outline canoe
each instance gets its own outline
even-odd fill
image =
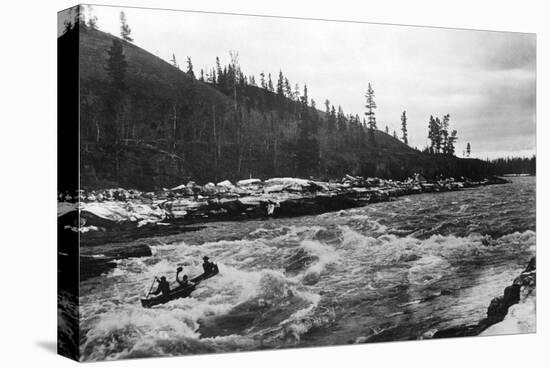
[[[194,283],[196,285],[201,282],[201,281],[212,277],[218,274],[219,272],[219,270],[217,264],[214,264],[212,272],[207,274],[205,273],[202,274],[190,280],[190,282]]]
[[[156,305],[163,304],[171,301],[176,299],[189,297],[199,283],[204,280],[208,279],[218,274],[219,272],[217,265],[215,265],[213,271],[207,274],[204,273],[190,280],[190,283],[195,283],[185,287],[180,286],[170,291],[170,292],[167,296],[161,295],[157,297],[151,298],[141,299],[141,303],[144,308],[150,308]]]

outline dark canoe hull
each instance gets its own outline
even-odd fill
[[[218,266],[216,264],[212,272],[208,274],[204,274],[204,273],[190,280],[190,282],[195,283],[195,285],[196,285],[202,281],[212,277],[218,274],[219,272]]]
[[[166,303],[176,299],[189,297],[194,290],[195,290],[197,285],[202,281],[212,277],[220,273],[216,265],[213,272],[208,274],[202,274],[190,280],[195,284],[185,287],[180,287],[176,288],[170,292],[168,296],[160,296],[153,298],[141,299],[141,303],[144,308],[150,308],[157,305]]]

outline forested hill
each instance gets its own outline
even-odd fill
[[[202,81],[133,44],[106,33],[81,26],[67,32],[58,39],[59,48],[66,47],[72,37],[80,37],[81,169],[81,187],[86,188],[123,187],[149,190],[174,186],[190,180],[200,182],[283,176],[312,177],[322,179],[339,178],[347,173],[356,175],[403,178],[420,171],[428,177],[443,174],[447,176],[473,176],[486,174],[489,164],[478,160],[461,159],[448,155],[426,154],[411,148],[399,140],[379,130],[369,130],[358,117],[322,112],[309,102],[306,89],[298,99],[248,83],[236,64],[224,68],[224,80]]]

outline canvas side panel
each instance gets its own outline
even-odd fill
[[[75,360],[79,360],[79,315],[78,306],[79,284],[79,227],[78,204],[79,174],[79,63],[79,51],[78,6],[58,12],[58,153],[58,178],[58,219],[57,223],[58,245],[58,354]]]

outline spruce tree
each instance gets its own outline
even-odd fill
[[[120,23],[121,21],[120,32],[121,38],[129,42],[133,42],[133,38],[131,36],[131,30],[128,24],[127,23],[126,17],[124,11],[120,11]]]
[[[127,67],[127,62],[125,56],[123,52],[123,48],[122,44],[119,39],[114,38],[111,46],[108,52],[107,66],[106,64],[105,69],[111,80],[111,86],[117,90],[121,90],[125,88],[125,75]]]
[[[447,142],[447,146],[446,150],[447,154],[452,155],[456,154],[455,153],[455,144],[458,139],[457,134],[457,130],[452,130],[448,138]]]
[[[284,82],[284,89],[285,97],[288,98],[292,99],[292,89],[289,81],[288,78],[285,77]]]
[[[374,110],[378,107],[377,106],[374,99],[375,94],[373,89],[370,83],[368,83],[368,88],[365,96],[366,98],[366,104],[365,106],[367,110],[365,113],[368,119],[368,125],[371,130],[373,130],[377,128],[376,122],[376,118]]]
[[[271,76],[271,73],[268,73],[268,84],[267,88],[270,92],[274,92],[274,88]]]
[[[402,137],[402,141],[406,144],[408,144],[408,139],[407,120],[406,111],[403,111],[402,115],[401,116],[401,125]]]
[[[280,70],[277,83],[277,87],[276,91],[277,95],[282,96],[280,97],[284,96],[284,79],[282,71]]]
[[[179,69],[179,65],[178,65],[174,52],[170,61],[173,66]]]
[[[216,70],[217,78],[215,83],[222,88],[224,87],[225,83],[224,73],[221,67],[220,60],[218,56],[216,56]]]
[[[303,105],[307,107],[308,101],[308,91],[307,86],[305,83],[304,86],[303,93],[301,99],[302,105]],[[307,108],[304,110],[307,111]]]
[[[441,142],[442,150],[443,154],[448,154],[448,145],[449,131],[448,133],[450,116],[451,115],[447,114],[443,116],[443,120],[441,122]]]
[[[193,69],[193,65],[190,57],[187,57],[187,69],[186,73],[194,79],[195,79],[195,75]]]
[[[438,131],[435,119],[434,119],[433,115],[431,115],[429,120],[428,133],[428,138],[430,141],[429,152],[433,154],[434,153],[436,152],[436,145],[437,135],[439,134]]]
[[[440,153],[441,151],[443,139],[442,124],[438,116],[435,119],[435,151],[436,153]]]
[[[298,174],[302,176],[308,176],[315,173],[318,169],[319,157],[319,144],[317,136],[317,119],[316,114],[310,114],[310,108],[308,105],[308,94],[307,85],[304,85],[304,88],[300,103],[300,117],[298,137],[296,148],[296,155]],[[311,102],[315,105],[314,101]]]
[[[346,119],[343,110],[341,106],[338,106],[338,111],[336,116],[337,126],[340,132],[341,131],[343,134],[346,130]]]
[[[337,125],[337,119],[336,110],[333,104],[331,107],[329,121],[329,130],[333,131],[336,129]]]
[[[468,157],[470,157],[471,153],[471,146],[469,141],[467,144],[466,151],[467,158]]]

